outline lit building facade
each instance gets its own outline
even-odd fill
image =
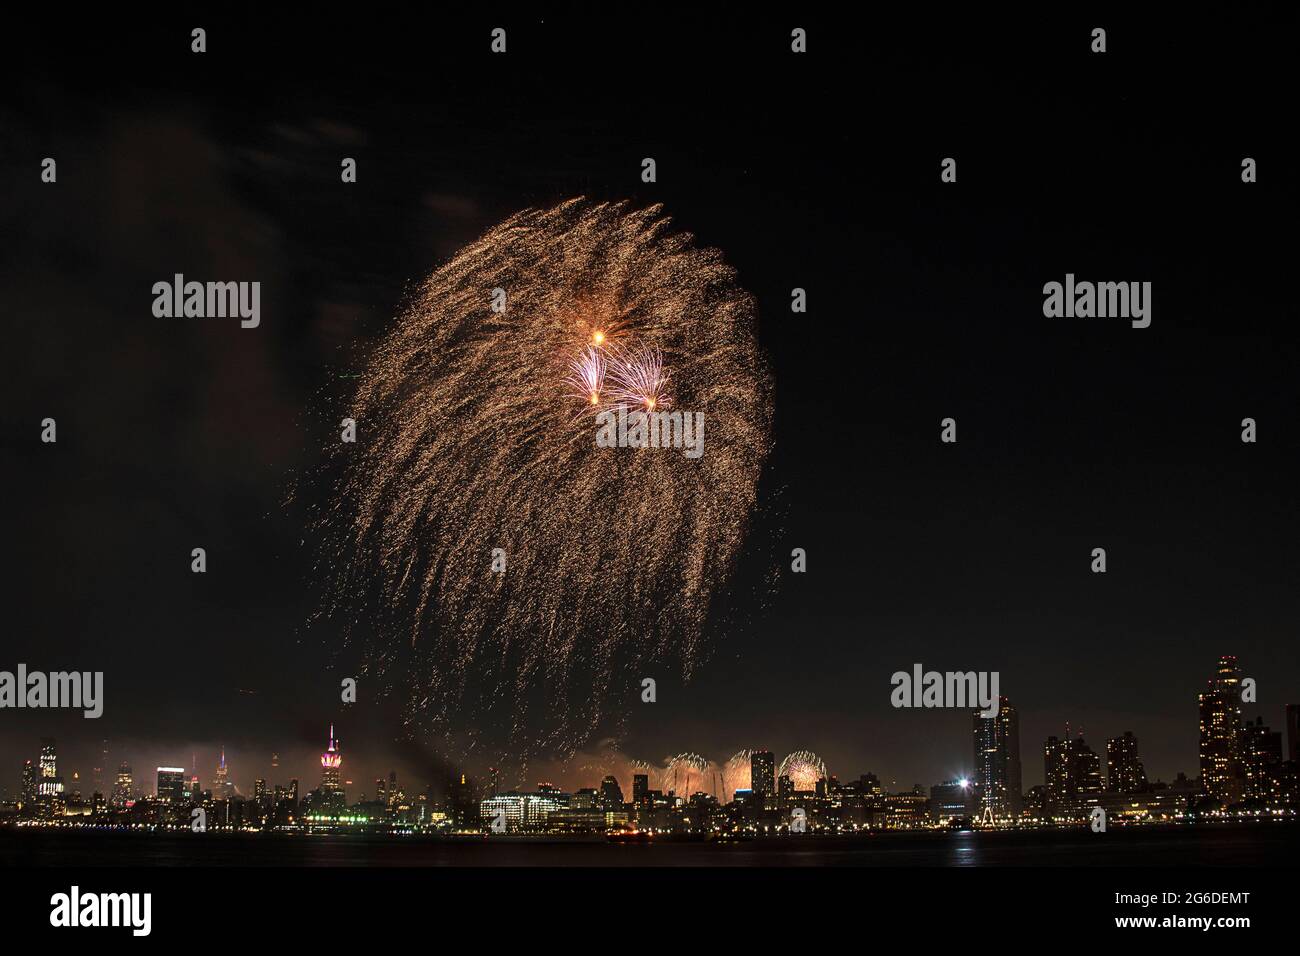
[[[235,787],[230,780],[223,746],[220,756],[219,763],[214,775],[211,786],[213,800],[230,800],[235,794]]]
[[[974,816],[976,811],[975,791],[969,779],[959,779],[932,786],[930,790],[930,809],[932,822],[942,825]]]
[[[1058,820],[1074,820],[1085,816],[1090,808],[1097,805],[1103,791],[1100,758],[1086,743],[1081,733],[1073,739],[1067,735],[1063,740],[1051,735],[1044,746],[1044,760],[1045,780],[1043,813],[1046,818]]]
[[[57,772],[57,758],[55,742],[53,738],[42,738],[42,744],[39,763],[38,797],[51,797],[62,794],[64,789],[63,781]]]
[[[479,816],[481,821],[490,827],[496,820],[503,818],[508,832],[543,827],[551,814],[568,808],[569,802],[568,795],[551,789],[533,793],[512,792],[486,798],[479,803]]]
[[[1243,779],[1240,750],[1242,725],[1241,710],[1241,679],[1236,657],[1224,656],[1219,659],[1215,676],[1208,683],[1207,691],[1199,695],[1199,759],[1203,794],[1226,804],[1238,803],[1243,797]]]
[[[110,800],[110,805],[119,809],[126,807],[133,799],[133,790],[134,786],[131,766],[124,761],[119,764]]]
[[[157,767],[156,772],[156,794],[159,801],[178,804],[184,802],[185,782],[185,769],[178,767]]]
[[[1144,767],[1138,755],[1138,741],[1131,731],[1125,731],[1123,735],[1111,738],[1107,741],[1106,754],[1106,783],[1108,791],[1118,794],[1130,794],[1144,792],[1149,787]]]
[[[995,716],[986,717],[978,711],[973,713],[973,727],[975,770],[975,783],[981,795],[981,811],[989,811],[995,818],[1015,818],[1020,816],[1023,806],[1018,710],[1003,696],[999,701],[999,710]]]
[[[769,751],[754,751],[751,755],[750,789],[762,806],[774,806],[775,786],[775,765],[774,754]]]
[[[786,775],[781,775],[777,782],[778,787],[777,798],[779,805],[783,807],[789,804],[794,795],[794,785],[792,779]]]
[[[38,793],[38,785],[37,766],[32,760],[28,759],[23,764],[21,781],[20,808],[27,808],[36,804]]]
[[[314,810],[343,810],[346,805],[346,798],[341,779],[341,770],[342,760],[340,747],[335,737],[333,725],[331,723],[329,741],[326,751],[321,754],[320,761],[322,769],[321,785],[319,789],[320,805],[312,808]]]
[[[1272,803],[1280,802],[1282,796],[1274,769],[1282,763],[1282,735],[1263,724],[1262,716],[1252,722],[1246,722],[1243,728],[1240,748],[1244,798]]]
[[[604,778],[601,787],[601,796],[603,808],[612,810],[622,809],[624,802],[622,790],[616,778],[611,775]]]

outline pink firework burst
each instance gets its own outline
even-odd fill
[[[646,411],[662,410],[670,406],[671,402],[666,390],[669,374],[665,367],[661,351],[657,347],[636,346],[615,351],[611,357],[608,368],[614,401]]]
[[[606,374],[606,358],[599,348],[588,346],[578,357],[570,360],[568,364],[568,373],[565,380],[571,394],[593,408],[600,405]]]

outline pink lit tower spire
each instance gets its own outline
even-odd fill
[[[338,744],[335,738],[333,725],[331,723],[328,748],[321,756],[320,760],[322,768],[322,791],[336,793],[342,792],[340,781],[341,755]]]

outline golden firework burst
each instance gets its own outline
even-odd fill
[[[673,659],[690,676],[711,599],[727,579],[750,522],[771,431],[771,379],[754,337],[755,306],[717,250],[696,248],[691,235],[672,230],[659,206],[642,210],[580,199],[516,214],[465,248],[421,284],[411,303],[365,365],[349,409],[367,440],[337,449],[343,474],[323,521],[327,533],[324,619],[339,621],[371,670],[407,687],[411,725],[467,747],[481,745],[501,726],[515,751],[573,750],[632,700],[648,663]],[[663,403],[670,381],[672,407],[704,414],[709,440],[701,457],[596,446],[590,411],[614,400]],[[492,311],[492,289],[508,292],[505,312]]]

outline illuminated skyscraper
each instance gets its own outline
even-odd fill
[[[1240,745],[1241,741],[1241,687],[1240,674],[1235,656],[1223,656],[1219,660],[1215,677],[1209,681],[1207,690],[1199,696],[1199,725],[1200,735],[1199,756],[1202,792],[1226,804],[1238,803],[1243,797],[1243,786]]]
[[[449,800],[453,822],[458,827],[477,827],[480,817],[480,805],[474,794],[474,784],[463,772],[454,776],[450,782],[449,791]]]
[[[44,795],[62,791],[62,784],[57,774],[57,759],[55,742],[53,738],[42,738],[42,743],[39,761],[39,771],[38,793]],[[55,781],[58,781],[56,792]]]
[[[1053,819],[1077,819],[1084,816],[1102,793],[1101,762],[1099,755],[1087,745],[1081,733],[1071,739],[1068,734],[1063,740],[1050,735],[1044,747],[1045,767],[1044,812]]]
[[[222,748],[219,763],[212,782],[211,790],[213,800],[230,800],[235,794],[235,787],[230,781],[223,746]]]
[[[615,777],[607,775],[602,781],[601,788],[602,803],[606,809],[613,810],[621,809],[624,801],[620,785]]]
[[[22,770],[20,804],[25,810],[36,803],[38,792],[37,768],[34,762],[29,759],[24,762]]]
[[[751,755],[750,789],[762,806],[774,806],[775,782],[775,765],[773,753],[768,751],[755,751]]]
[[[132,769],[124,760],[119,766],[111,796],[110,802],[113,807],[120,809],[133,799],[133,784]]]
[[[94,792],[106,792],[105,785],[105,775],[107,771],[108,763],[108,740],[101,740],[99,758],[93,768],[93,777],[92,784]]]
[[[1106,762],[1107,789],[1113,793],[1130,794],[1145,791],[1147,787],[1147,780],[1144,768],[1138,756],[1138,741],[1131,731],[1125,731],[1123,735],[1109,739],[1107,743]]]
[[[1087,745],[1081,732],[1074,742],[1074,749],[1076,784],[1081,809],[1086,810],[1096,804],[1096,799],[1103,791],[1101,757]]]
[[[1043,811],[1046,818],[1050,819],[1064,814],[1070,789],[1070,763],[1068,757],[1068,738],[1064,741],[1053,735],[1048,737],[1044,745],[1044,776]]]
[[[55,742],[53,738],[42,738],[42,746],[39,761],[39,771],[37,779],[37,812],[40,817],[48,819],[62,816],[64,812],[64,785],[62,777],[58,775]]]
[[[1240,753],[1243,773],[1243,796],[1250,799],[1265,800],[1277,795],[1274,791],[1273,769],[1282,762],[1282,734],[1264,725],[1262,717],[1257,717],[1253,723],[1248,721],[1243,728]]]
[[[1286,709],[1287,743],[1288,749],[1288,759],[1293,762],[1300,763],[1300,704],[1287,704]]]
[[[333,725],[331,723],[329,744],[326,751],[321,754],[322,778],[319,790],[323,807],[333,809],[341,809],[347,805],[341,779],[341,754],[339,745],[335,738]]]
[[[865,797],[874,798],[882,796],[885,792],[877,775],[871,772],[867,772],[860,775],[859,780],[859,789]]]
[[[340,749],[334,735],[334,729],[331,724],[327,750],[321,755],[322,777],[321,790],[340,790],[341,768],[341,756]]]
[[[184,799],[185,783],[185,769],[180,767],[158,767],[156,771],[157,775],[156,789],[157,797],[160,801],[171,803],[182,803]]]
[[[57,762],[55,740],[51,738],[42,738],[42,746],[39,761],[39,774],[37,782],[37,792],[38,802],[45,804],[53,815],[59,815],[63,811],[55,809],[54,804],[61,799],[64,792],[64,782],[57,772]]]
[[[1006,697],[1000,697],[998,714],[987,718],[977,711],[973,714],[975,782],[981,795],[981,811],[988,809],[995,818],[1019,817],[1023,804],[1018,712]]]

